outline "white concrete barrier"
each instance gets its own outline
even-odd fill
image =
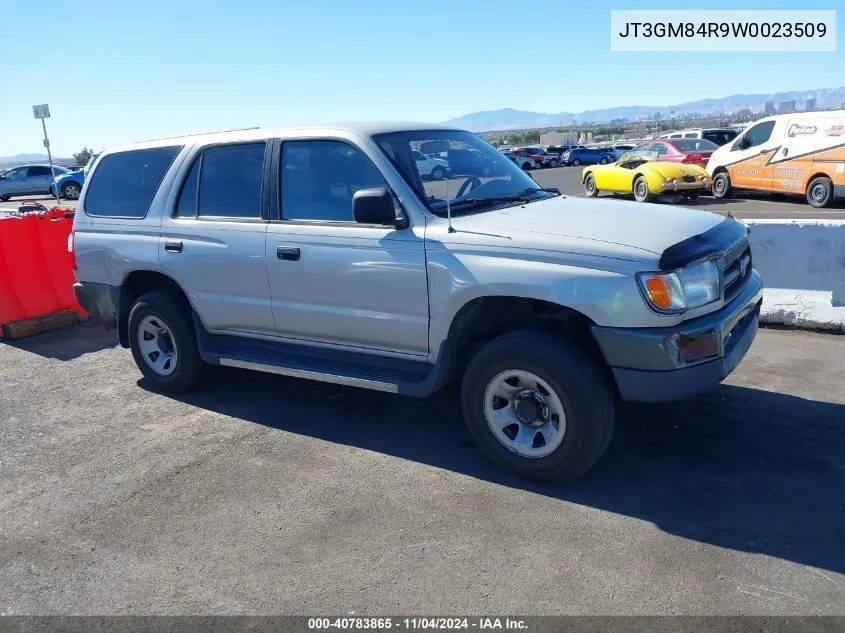
[[[845,220],[746,220],[751,227],[750,237],[754,267],[762,276],[765,286],[761,321],[780,324],[845,332]]]

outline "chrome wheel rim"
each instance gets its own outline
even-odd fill
[[[725,184],[724,179],[720,177],[713,182],[713,186],[716,193],[720,194],[724,192],[725,188]]]
[[[818,184],[813,187],[811,192],[811,196],[815,202],[821,202],[825,199],[827,194],[826,189],[822,184]]]
[[[636,193],[639,198],[645,198],[647,193],[647,184],[641,181],[636,184]]]
[[[69,185],[65,187],[64,192],[65,197],[73,200],[78,199],[80,193],[80,189],[74,185]]]
[[[548,383],[534,373],[524,370],[508,370],[498,374],[490,380],[484,393],[484,416],[490,430],[496,439],[508,450],[522,457],[531,458],[541,458],[549,455],[559,447],[566,433],[566,418],[562,402]]]
[[[168,376],[175,371],[178,360],[178,350],[173,336],[169,327],[164,320],[157,316],[150,315],[144,318],[138,326],[137,335],[139,351],[147,367],[159,376]]]
[[[595,189],[595,184],[593,176],[589,176],[586,181],[586,187],[587,193],[593,194],[591,193],[593,193]]]

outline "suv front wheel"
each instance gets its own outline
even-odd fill
[[[185,392],[196,386],[202,378],[204,366],[197,347],[195,332],[188,313],[174,293],[164,290],[157,290],[142,295],[134,304],[129,315],[128,330],[130,346],[135,361],[145,378],[164,392]]]
[[[473,358],[464,375],[462,389],[462,406],[469,432],[484,455],[497,465],[531,479],[549,481],[566,481],[581,475],[594,465],[606,450],[612,435],[614,419],[614,400],[606,381],[596,364],[572,343],[551,333],[536,331],[518,331],[501,336],[485,345]]]

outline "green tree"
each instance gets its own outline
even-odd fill
[[[93,154],[94,153],[92,149],[85,147],[79,152],[72,155],[76,162],[77,166],[84,167],[88,162]]]

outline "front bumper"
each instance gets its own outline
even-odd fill
[[[668,328],[615,328],[592,326],[593,334],[614,376],[621,398],[626,401],[649,402],[669,402],[686,398],[712,389],[735,369],[750,347],[756,335],[763,290],[762,281],[758,273],[753,270],[742,291],[728,304],[718,311]]]

